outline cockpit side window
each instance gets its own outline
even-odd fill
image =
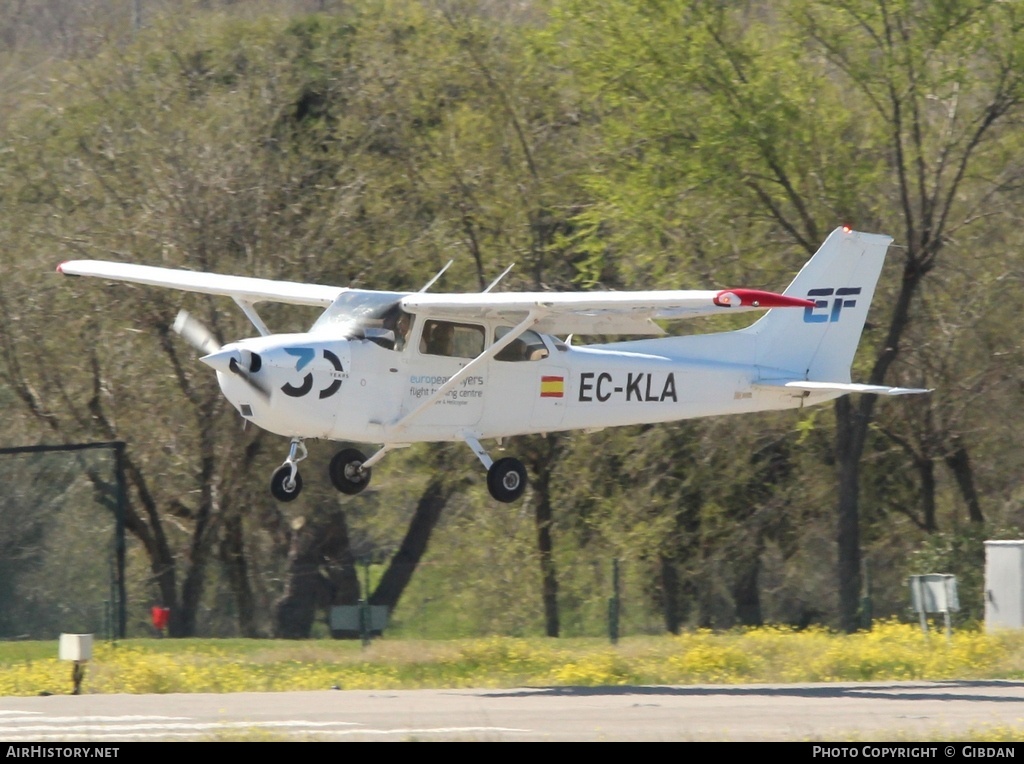
[[[495,359],[501,361],[536,361],[547,357],[549,352],[543,340],[539,334],[531,330],[527,330],[496,355]],[[498,327],[495,331],[495,343],[511,331],[511,327]]]
[[[424,325],[420,343],[420,353],[451,357],[472,358],[483,352],[484,338],[484,328],[476,325],[437,320],[427,320]]]

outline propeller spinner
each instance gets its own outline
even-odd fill
[[[270,390],[253,375],[260,370],[261,363],[260,356],[256,353],[234,349],[222,351],[221,346],[209,328],[193,317],[186,310],[180,310],[171,328],[203,355],[200,360],[218,371],[229,372],[242,378],[251,388],[265,399],[270,399]]]

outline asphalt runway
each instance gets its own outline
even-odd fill
[[[7,744],[90,742],[105,746],[142,741],[276,740],[289,741],[576,741],[580,742],[793,741],[816,742],[884,741],[942,741],[1007,728],[1024,729],[1024,681],[952,681],[712,686],[553,687],[501,689],[370,691],[353,690],[271,693],[0,697],[0,742]]]

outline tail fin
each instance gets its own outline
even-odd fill
[[[837,393],[841,386],[850,382],[850,368],[858,346],[891,237],[837,228],[827,238],[812,258],[808,261],[785,291],[784,295],[813,299],[817,308],[771,310],[742,332],[753,335],[757,365],[761,371],[760,384],[782,384],[795,381],[836,383]]]

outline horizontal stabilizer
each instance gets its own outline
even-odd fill
[[[893,387],[889,386],[852,383],[822,382],[806,381],[792,381],[784,382],[780,380],[779,382],[761,381],[754,386],[771,387],[784,387],[790,389],[812,392],[855,393],[877,394],[894,396],[898,395],[931,393],[932,389]]]

